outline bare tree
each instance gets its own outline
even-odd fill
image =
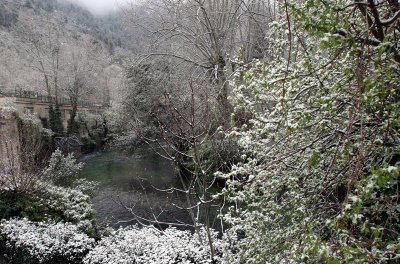
[[[61,49],[62,43],[61,38],[64,34],[63,25],[57,24],[44,14],[43,13],[44,19],[43,28],[36,28],[35,23],[25,22],[27,23],[20,22],[14,29],[24,44],[24,48],[27,53],[32,59],[32,67],[41,74],[44,82],[47,94],[49,97],[53,96],[57,99],[59,96],[59,77],[61,69]]]
[[[255,49],[261,49],[258,53],[262,53],[263,48],[260,44],[263,32],[262,22],[266,19],[273,19],[272,5],[270,1],[254,0],[229,0],[225,1],[211,0],[172,1],[162,0],[150,0],[141,6],[134,6],[126,14],[131,23],[142,32],[147,32],[152,44],[150,49],[145,53],[140,62],[144,61],[150,56],[164,56],[173,58],[182,63],[186,63],[187,67],[200,68],[206,73],[205,77],[214,89],[222,124],[227,128],[230,118],[231,108],[228,98],[229,90],[227,80],[232,69],[229,58],[240,49],[245,50],[246,60],[250,60],[256,56]]]
[[[136,213],[135,208],[124,205],[133,215],[135,220],[142,224],[149,223],[156,225],[191,226],[199,236],[201,240],[200,228],[204,228],[207,234],[207,241],[213,258],[215,253],[212,235],[212,228],[215,227],[216,215],[212,213],[221,208],[220,202],[212,197],[211,188],[214,184],[216,179],[212,174],[212,170],[210,164],[205,164],[202,149],[214,135],[212,134],[214,123],[212,104],[213,99],[209,94],[209,85],[203,78],[203,83],[199,83],[194,80],[189,81],[185,94],[178,93],[167,86],[163,89],[162,103],[163,107],[156,110],[152,113],[156,122],[158,122],[159,134],[159,138],[150,138],[142,135],[144,140],[160,155],[169,160],[179,169],[178,177],[182,188],[172,188],[163,190],[153,187],[158,191],[162,192],[175,193],[180,196],[184,196],[184,205],[173,204],[177,209],[185,211],[189,214],[192,223],[172,222],[166,223],[158,219],[158,213],[152,213],[153,217],[146,218]],[[163,113],[169,116],[167,118],[162,118]],[[192,164],[188,169],[186,163]]]
[[[140,32],[146,31],[150,33],[149,38],[153,45],[139,60],[139,64],[128,71],[128,78],[133,85],[132,101],[127,101],[126,107],[131,109],[130,115],[139,130],[148,119],[155,123],[159,133],[155,139],[139,133],[149,145],[158,144],[159,154],[173,162],[179,170],[179,178],[183,189],[173,188],[165,191],[183,193],[187,205],[180,208],[189,212],[196,233],[202,225],[207,230],[210,249],[214,253],[211,229],[214,221],[212,211],[224,207],[210,195],[216,180],[213,174],[216,166],[220,166],[217,160],[211,160],[204,154],[204,149],[211,141],[223,140],[216,135],[217,127],[221,124],[228,128],[231,110],[228,98],[228,81],[230,72],[235,71],[230,63],[230,56],[240,50],[243,55],[240,59],[248,61],[256,57],[262,57],[265,47],[261,45],[263,32],[262,22],[266,20],[273,20],[275,15],[273,4],[265,1],[203,1],[199,0],[183,1],[174,1],[156,0],[147,2],[145,6],[127,13],[136,27],[140,27]],[[145,105],[141,110],[142,103],[138,99],[147,86],[151,91],[146,91],[147,99],[151,98],[154,103]],[[160,223],[154,213],[154,219],[147,219],[151,223]],[[141,218],[130,208],[136,219]],[[160,61],[166,63],[165,68]]]
[[[95,54],[101,52],[101,47],[97,45],[92,45],[88,44],[87,46],[70,48],[64,52],[63,56],[67,62],[64,67],[62,74],[63,80],[63,90],[69,98],[72,108],[70,115],[70,119],[68,122],[68,134],[72,134],[77,132],[76,121],[75,122],[78,106],[78,102],[83,99],[87,98],[95,91],[96,80],[98,77],[98,70],[96,66],[96,60],[94,60]]]

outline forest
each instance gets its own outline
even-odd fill
[[[146,0],[124,1],[108,13],[94,14],[79,1],[61,0],[0,0],[0,263],[94,263],[316,263],[400,263],[400,2],[396,0]]]

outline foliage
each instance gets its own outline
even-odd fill
[[[189,231],[181,231],[174,228],[169,228],[163,231],[158,230],[153,227],[142,227],[132,226],[127,228],[116,230],[108,237],[103,238],[99,243],[87,256],[84,260],[84,263],[102,263],[106,264],[141,263],[213,263],[213,261],[218,261],[218,258],[212,260],[207,243],[206,234],[202,229],[201,240]],[[213,233],[216,248],[220,250],[218,238]]]
[[[2,99],[0,102],[0,118],[6,119],[10,119],[16,116],[17,110],[15,102],[11,99],[5,98],[7,99]]]
[[[0,202],[0,219],[9,219],[14,217],[25,218],[35,222],[46,221],[60,221],[69,222],[76,225],[82,231],[90,235],[94,235],[94,213],[89,196],[85,194],[80,190],[76,190],[42,183],[41,185],[36,186],[36,189],[30,193],[21,193],[9,191],[0,192],[1,201]]]
[[[49,120],[50,128],[55,134],[55,136],[62,136],[64,133],[64,128],[62,122],[62,115],[58,103],[56,103],[55,106],[52,104],[50,104],[49,109]]]
[[[400,174],[400,167],[386,166],[384,169],[373,170],[370,175],[358,183],[353,193],[349,197],[347,203],[344,203],[340,214],[327,223],[331,231],[332,240],[326,241],[321,241],[321,239],[315,236],[310,236],[308,250],[331,262],[346,260],[347,262],[356,263],[386,262],[400,258],[400,243],[398,233],[392,231],[400,230],[400,223],[399,208],[392,206],[398,198],[397,189],[398,181]]]
[[[45,205],[41,203],[39,198],[35,195],[23,193],[18,193],[10,191],[0,192],[0,219],[9,219],[15,217],[27,218],[33,221],[41,221],[45,219],[45,215],[49,213]]]
[[[0,215],[1,219],[8,219],[12,217],[22,217],[27,218],[32,221],[66,221],[76,225],[83,231],[92,235],[95,233],[94,226],[94,212],[92,208],[89,195],[95,188],[95,184],[91,184],[83,181],[76,181],[77,176],[83,165],[75,160],[71,153],[66,157],[57,149],[50,158],[49,166],[41,174],[42,181],[36,180],[29,192],[15,192],[10,190],[0,193],[2,198],[0,204],[1,211]],[[75,188],[61,187],[53,184],[69,185]]]
[[[88,181],[84,179],[77,179],[72,183],[72,187],[73,189],[81,191],[81,192],[90,196],[93,196],[94,192],[97,188],[98,187],[98,183],[90,181]]]
[[[95,185],[84,181],[77,181],[78,174],[84,164],[78,163],[71,153],[64,157],[61,151],[57,149],[51,156],[48,167],[43,172],[43,180],[45,181],[37,186],[37,197],[49,212],[50,219],[58,221],[67,221],[77,225],[82,230],[89,234],[94,234],[94,212],[92,208],[89,194],[94,190]],[[69,186],[73,188],[65,187]]]
[[[127,115],[129,121],[128,125],[132,126],[136,133],[141,137],[148,137],[157,135],[159,128],[161,122],[168,118],[164,103],[164,96],[165,94],[172,84],[168,77],[173,71],[168,64],[168,62],[163,60],[155,60],[147,63],[129,68],[126,73],[128,82],[131,89],[124,103],[124,111]],[[169,119],[169,123],[173,120]],[[126,126],[126,120],[122,120],[124,121]]]
[[[86,132],[87,136],[83,136],[82,139],[83,145],[82,149],[83,153],[89,153],[95,151],[100,147],[104,145],[108,139],[108,134],[109,130],[107,117],[105,115],[101,115],[88,113],[78,113],[76,121],[79,125],[80,129]]]
[[[398,24],[369,24],[365,17],[375,16],[391,17],[397,13],[385,5],[377,6],[370,3],[366,6],[352,1],[292,1],[279,7],[280,19],[270,24],[266,41],[269,43],[268,60],[245,65],[236,75],[232,99],[237,111],[245,111],[251,118],[228,134],[246,151],[243,155],[245,161],[234,166],[230,172],[218,175],[228,181],[228,187],[223,191],[231,203],[229,211],[224,217],[230,228],[224,233],[225,251],[225,263],[249,263],[348,262],[382,262],[399,259],[398,234],[399,223],[398,212],[398,187],[399,123],[400,110],[399,97]],[[383,26],[386,36],[375,35]]]
[[[54,221],[60,221],[69,222],[76,225],[80,230],[90,235],[94,235],[95,232],[94,227],[94,212],[89,196],[77,189],[66,188],[52,185],[50,184],[45,184],[40,188],[38,190],[38,197],[41,203],[45,206],[48,211],[47,219],[50,219]]]
[[[29,169],[28,164],[32,166],[30,169],[34,168],[36,174],[44,166],[43,162],[47,157],[47,152],[51,150],[52,138],[54,134],[51,130],[43,128],[41,120],[37,116],[33,114],[24,114],[18,118],[18,129],[20,149],[20,156],[24,165],[25,169]]]
[[[84,165],[81,163],[76,163],[76,160],[71,152],[66,157],[58,148],[52,155],[49,161],[48,167],[44,170],[43,175],[44,179],[52,182],[57,185],[71,185],[74,180],[78,177],[79,172]]]
[[[12,219],[10,220],[2,220],[0,223],[0,248],[3,252],[7,253],[11,263],[81,263],[81,258],[94,246],[94,239],[90,238],[85,234],[81,233],[76,226],[68,223],[43,223],[45,222],[35,223],[25,219]]]
[[[68,120],[67,127],[67,134],[69,135],[74,134],[78,134],[79,132],[79,126],[76,120],[77,110],[77,109],[76,105],[74,105],[72,110],[70,114],[70,119]]]

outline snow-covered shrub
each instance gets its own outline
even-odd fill
[[[71,153],[66,156],[65,157],[58,148],[51,156],[48,168],[43,171],[43,179],[50,182],[43,182],[39,187],[39,196],[41,201],[45,206],[59,215],[59,221],[68,221],[77,224],[80,229],[86,232],[92,233],[93,231],[94,212],[91,203],[89,193],[94,190],[95,184],[85,181],[76,179],[83,165],[82,163],[76,163],[76,160]],[[71,185],[72,188],[63,187],[54,185],[54,184]]]
[[[15,102],[12,98],[2,98],[2,100],[0,100],[0,118],[9,119],[13,117],[17,112],[17,108]]]
[[[76,225],[82,231],[90,235],[94,235],[95,231],[95,226],[94,211],[89,196],[83,193],[81,190],[54,186],[48,183],[38,182],[30,193],[18,193],[10,191],[0,193],[0,218],[9,219],[15,217],[26,218],[32,221],[38,221],[69,222]]]
[[[2,197],[7,197],[12,203],[0,203],[4,210],[3,217],[26,217],[34,221],[53,221],[70,222],[77,225],[80,230],[92,235],[94,234],[94,211],[90,199],[89,192],[93,191],[96,185],[81,181],[74,182],[82,165],[81,163],[76,164],[75,160],[70,154],[65,158],[59,150],[53,153],[51,158],[49,167],[42,173],[44,181],[37,178],[30,177],[29,179],[34,180],[31,185],[28,193],[23,193],[7,191],[9,193],[4,193]],[[53,183],[73,184],[73,188],[62,187],[54,185]]]
[[[58,149],[52,154],[50,159],[48,167],[44,170],[43,175],[45,180],[51,181],[56,184],[60,184],[64,185],[67,184],[71,184],[78,176],[79,172],[84,165],[81,163],[77,163],[75,157],[71,153],[66,156]]]
[[[205,231],[203,230],[201,234],[201,242],[198,236],[188,231],[181,231],[174,228],[168,228],[164,232],[152,227],[146,227],[140,228],[136,226],[126,228],[120,229],[114,232],[108,237],[102,239],[99,243],[87,256],[83,262],[87,264],[103,264],[160,263],[214,263],[211,257],[210,249],[207,242]],[[214,239],[214,244],[217,251],[220,252],[220,242],[213,233]],[[218,261],[217,257],[214,261]]]
[[[19,118],[22,123],[26,126],[31,127],[31,129],[35,129],[36,130],[41,131],[43,127],[42,126],[41,120],[34,114],[31,114],[28,113],[21,115]],[[27,134],[26,136],[28,136]]]
[[[0,249],[5,251],[9,258],[19,263],[81,263],[81,260],[93,246],[95,241],[85,234],[80,232],[76,226],[68,223],[47,223],[41,222],[37,223],[31,222],[26,219],[13,219],[9,220],[2,220],[0,223]]]
[[[59,221],[70,222],[77,225],[78,228],[83,231],[92,234],[94,231],[94,211],[89,196],[85,194],[80,190],[56,186],[49,184],[43,184],[38,191],[38,193],[41,203],[54,215],[49,215],[49,218]]]
[[[85,194],[92,196],[94,192],[99,185],[100,184],[95,182],[82,179],[76,179],[72,184],[72,188],[76,190],[79,190]]]

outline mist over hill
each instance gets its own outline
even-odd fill
[[[121,7],[125,4],[132,1],[128,0],[104,0],[100,1],[96,0],[67,0],[69,1],[76,4],[86,8],[92,13],[95,15],[103,16],[115,13],[120,10]]]

